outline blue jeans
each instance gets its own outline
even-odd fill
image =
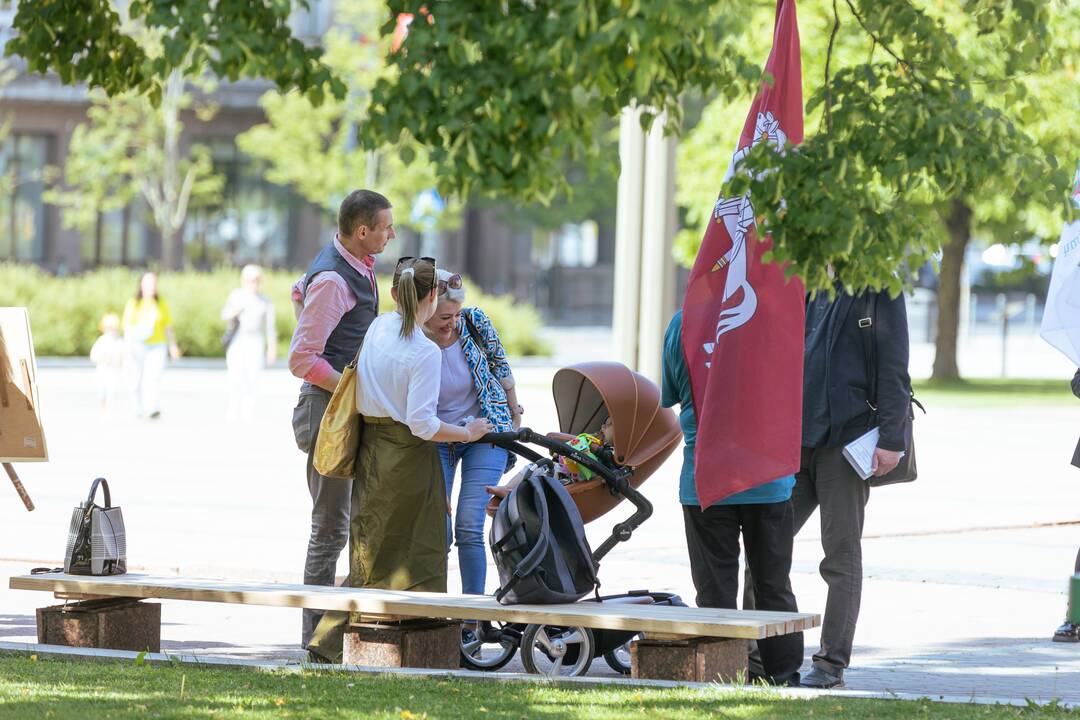
[[[506,468],[508,451],[489,444],[452,444],[440,443],[438,447],[443,466],[447,497],[451,497],[456,471],[459,461],[462,469],[462,482],[456,510],[453,514],[453,530],[448,526],[448,553],[450,537],[456,542],[462,583],[462,591],[467,594],[485,594],[486,571],[487,567],[484,537],[485,508],[489,497],[483,488],[498,484]]]

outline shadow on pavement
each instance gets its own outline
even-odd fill
[[[932,697],[939,695],[971,695],[977,697],[1028,698],[1039,700],[1057,699],[1080,703],[1080,645],[1050,642],[1049,633],[1046,638],[987,637],[936,644],[912,652],[876,647],[859,646],[856,650],[855,665],[844,674],[847,688],[922,694]]]
[[[20,615],[2,614],[0,617],[0,637],[13,637],[30,636],[36,638],[36,620],[35,616],[29,615]]]

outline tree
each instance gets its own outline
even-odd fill
[[[857,105],[853,116],[832,113],[833,133],[829,132],[826,110],[830,91],[838,102],[837,89],[824,86],[817,92],[818,111],[808,117],[807,128],[819,123],[819,133],[808,142],[832,141],[835,163],[824,157],[820,165],[822,184],[837,183],[820,209],[843,218],[859,195],[849,179],[838,182],[830,169],[862,166],[874,172],[854,175],[889,199],[882,207],[894,217],[900,210],[908,215],[912,237],[900,236],[883,255],[877,270],[888,277],[888,266],[906,259],[912,271],[940,247],[937,350],[933,377],[941,379],[957,378],[956,353],[962,261],[974,232],[1007,242],[1027,239],[1032,234],[1056,233],[1060,222],[1061,172],[1054,170],[1055,157],[1067,156],[1080,134],[1062,114],[1045,112],[1043,107],[1075,107],[1078,99],[1069,56],[1075,52],[1076,20],[1064,10],[1029,16],[1031,30],[1006,24],[989,33],[979,17],[956,12],[955,3],[940,8],[940,18],[918,17],[930,37],[938,37],[964,52],[961,60],[931,81],[916,74],[929,72],[924,61],[915,73],[893,58],[898,73],[867,114]],[[680,148],[678,197],[689,221],[677,244],[679,260],[687,265],[693,261],[715,192],[717,168],[726,167],[748,97],[731,103],[717,99]],[[876,44],[870,26],[854,3],[845,14],[835,14],[830,2],[800,5],[805,77],[824,77],[828,60],[842,74],[866,72],[861,66]],[[856,267],[867,264],[866,252],[885,249],[872,235],[864,241],[861,229],[847,252],[832,256],[853,288],[872,283]],[[922,123],[935,133],[916,135],[896,129],[911,104],[925,103],[933,110]],[[1028,32],[1045,33],[1040,24],[1054,28],[1038,52],[1023,40]],[[833,238],[819,232],[819,243],[828,244],[858,227],[835,227]],[[790,208],[797,206],[785,175],[784,196]],[[828,38],[839,22],[838,32],[829,44],[811,42],[805,38]],[[850,116],[859,124],[852,128],[839,124]],[[765,54],[767,47],[746,47],[747,52]],[[904,142],[929,144],[930,148],[904,147]],[[939,169],[927,175],[927,162],[939,163]],[[825,254],[816,261],[823,270],[830,258]],[[911,183],[897,191],[894,178]],[[895,133],[902,142],[890,143],[886,135]],[[892,287],[895,292],[904,275],[896,275]],[[904,254],[909,240],[918,253]],[[919,94],[903,89],[910,82]],[[878,183],[879,176],[895,184]],[[884,155],[875,146],[889,148]]]
[[[785,263],[813,289],[831,289],[833,269],[847,288],[884,287],[899,293],[910,273],[928,261],[943,243],[943,223],[953,199],[976,196],[991,189],[1003,195],[1021,190],[1033,202],[1061,208],[1063,176],[1055,161],[1025,133],[1021,118],[1041,112],[1033,98],[1017,89],[1028,72],[1045,72],[1051,63],[1046,48],[1048,9],[1036,2],[989,3],[960,1],[917,5],[904,0],[800,3],[805,82],[815,89],[809,94],[806,139],[797,151],[777,153],[765,142],[756,146],[721,194],[729,197],[751,192],[760,230],[772,232],[774,259]],[[717,179],[728,165],[749,97],[731,103],[721,98],[706,110],[702,124],[690,134],[680,158],[680,202],[685,208],[691,229],[679,239],[682,260],[694,257],[716,191]],[[1010,107],[986,99],[992,94],[1010,98]],[[771,15],[772,8],[760,8],[758,15]],[[753,48],[763,58],[766,49]]]
[[[4,54],[23,56],[32,72],[55,72],[65,84],[84,83],[114,96],[131,92],[147,95],[155,106],[162,98],[168,78],[178,71],[183,76],[193,76],[207,69],[221,78],[262,77],[274,81],[282,90],[300,89],[316,104],[328,93],[340,99],[345,93],[344,85],[321,60],[322,48],[310,47],[292,36],[287,22],[294,5],[307,7],[308,0],[133,0],[117,3],[113,0],[20,0],[12,26],[17,33],[7,44]],[[131,21],[165,38],[163,53],[152,53],[129,32]]]
[[[344,0],[335,6],[335,23],[323,39],[326,48],[325,61],[335,74],[350,79],[344,99],[331,97],[318,104],[302,93],[269,91],[259,100],[268,120],[237,136],[237,145],[247,154],[263,160],[268,164],[267,179],[282,185],[292,185],[301,196],[333,213],[338,201],[360,184],[377,185],[403,212],[398,215],[399,224],[410,225],[408,208],[419,191],[435,186],[435,175],[423,146],[406,138],[368,150],[357,142],[358,129],[367,123],[371,88],[386,71],[385,60],[390,48],[390,38],[381,39],[372,33],[386,14],[386,3],[379,0]],[[443,223],[454,218],[453,208],[442,216]]]
[[[95,108],[91,110],[92,124],[80,124],[74,129],[69,144],[69,150],[62,176],[65,187],[54,187],[46,190],[43,200],[62,208],[61,218],[64,228],[75,228],[82,236],[92,238],[94,263],[100,264],[103,245],[103,214],[125,207],[135,194],[131,181],[123,169],[128,160],[126,138],[118,136],[108,124],[110,117],[107,112],[102,123],[97,121],[100,114]]]
[[[871,286],[900,292],[911,270],[924,264],[940,248],[943,228],[934,209],[957,195],[976,195],[995,182],[1010,192],[1022,187],[1035,203],[1057,204],[1062,173],[1017,124],[1018,113],[1039,111],[1023,94],[1007,112],[982,98],[982,90],[1014,97],[1020,76],[1047,69],[1048,8],[1037,0],[921,2],[906,0],[822,0],[802,3],[802,17],[812,29],[802,33],[807,65],[809,135],[797,152],[778,152],[760,143],[722,191],[725,196],[753,195],[760,230],[773,236],[772,256],[814,289],[832,288],[832,269],[849,289]],[[721,92],[731,124],[740,125],[753,87],[748,84],[747,57],[764,60],[770,40],[774,3],[692,2],[678,4],[633,0],[611,3],[536,1],[494,5],[472,2],[442,3],[413,21],[407,41],[390,59],[397,73],[376,83],[366,143],[406,133],[429,147],[442,185],[526,199],[549,199],[562,183],[562,158],[593,155],[597,125],[633,102],[649,109],[645,122],[664,109],[677,127],[679,94],[694,88]],[[700,144],[712,195],[689,205],[689,213],[708,212],[735,143],[731,140]],[[702,232],[698,223],[693,246],[683,246],[684,257],[694,253]],[[404,2],[391,1],[393,14],[407,10]]]
[[[936,348],[932,376],[935,380],[948,381],[960,379],[957,356],[961,295],[960,289],[965,257],[973,238],[978,235],[1006,244],[1024,241],[1034,236],[1048,241],[1060,232],[1060,215],[1037,194],[1005,178],[995,178],[982,187],[959,193],[938,208],[946,233],[940,265]],[[1080,129],[1070,120],[1068,108],[1080,107],[1080,89],[1077,85],[1073,61],[1080,32],[1080,22],[1075,11],[1052,5],[1048,24],[1051,29],[1045,49],[1049,61],[1040,70],[1015,79],[1006,93],[989,86],[977,87],[976,91],[984,101],[1011,115],[1040,153],[1070,164],[1080,153]],[[982,46],[969,38],[964,43],[977,50]],[[989,58],[976,56],[975,62],[988,62]]]
[[[182,143],[183,123],[180,115],[195,107],[192,94],[185,86],[185,80],[177,70],[166,79],[158,106],[154,107],[146,96],[129,93],[109,98],[98,92],[88,112],[88,122],[77,127],[72,137],[65,172],[65,188],[54,190],[48,200],[62,207],[65,225],[87,232],[102,212],[123,207],[136,194],[146,203],[153,223],[161,235],[163,266],[172,270],[181,266],[183,260],[181,231],[192,203],[220,196],[225,179],[214,172],[212,160],[204,147],[195,146],[187,153]],[[196,115],[207,121],[212,114],[213,106],[199,106]],[[99,232],[94,225],[96,242]]]
[[[93,222],[96,256],[100,257],[101,213],[125,206],[136,194],[143,199],[162,238],[162,264],[169,269],[179,268],[183,260],[181,231],[192,203],[219,195],[225,179],[214,173],[212,160],[205,148],[196,145],[187,152],[183,146],[183,114],[190,111],[202,122],[212,118],[217,109],[210,101],[196,104],[185,73],[190,73],[191,83],[208,95],[214,84],[200,71],[208,50],[200,46],[189,50],[186,56],[174,62],[168,57],[178,43],[187,43],[185,29],[180,25],[166,31],[154,25],[155,15],[144,15],[147,6],[137,0],[128,4],[122,17],[117,16],[117,29],[147,61],[168,71],[148,94],[133,89],[110,97],[102,90],[93,91],[87,122],[75,128],[65,169],[65,187],[52,190],[49,201],[63,208],[64,224],[86,232]]]
[[[647,126],[663,111],[674,129],[681,119],[680,96],[687,88],[717,88],[729,93],[745,87],[758,73],[736,53],[724,53],[726,28],[715,25],[710,3],[703,0],[675,3],[652,0],[623,0],[619,2],[580,2],[576,0],[516,0],[501,3],[461,0],[427,5],[414,19],[402,47],[390,56],[391,71],[373,87],[370,120],[361,133],[368,148],[395,141],[403,134],[428,148],[442,189],[465,195],[475,193],[548,203],[568,184],[563,173],[565,162],[597,157],[600,135],[632,102],[647,108],[642,121]],[[394,32],[399,15],[414,11],[414,2],[390,0],[391,16],[383,27],[384,36]]]

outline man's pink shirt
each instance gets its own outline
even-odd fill
[[[328,338],[345,314],[355,307],[357,299],[339,273],[332,271],[324,271],[315,276],[304,291],[305,278],[301,278],[292,288],[293,300],[304,304],[291,341],[288,359],[289,369],[293,375],[313,384],[317,385],[333,375],[335,369],[321,356]],[[378,291],[374,270],[375,258],[369,255],[361,260],[349,253],[335,235],[334,246],[350,266],[371,282],[377,301]]]

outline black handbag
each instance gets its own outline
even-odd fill
[[[113,506],[107,481],[103,478],[97,478],[93,482],[87,499],[74,509],[70,524],[64,564],[64,573],[84,575],[117,575],[126,573],[126,534],[121,509]],[[104,507],[94,504],[95,496],[99,485],[104,489]]]
[[[868,382],[867,403],[870,409],[867,427],[872,428],[880,424],[877,393],[876,331],[877,327],[876,319],[877,293],[867,291],[863,296],[863,315],[858,320],[864,353]],[[869,477],[866,482],[872,487],[876,487],[893,484],[911,482],[918,478],[913,427],[915,405],[925,414],[925,408],[915,397],[909,385],[908,390],[910,399],[907,417],[904,423],[904,453],[896,467],[886,475]]]

